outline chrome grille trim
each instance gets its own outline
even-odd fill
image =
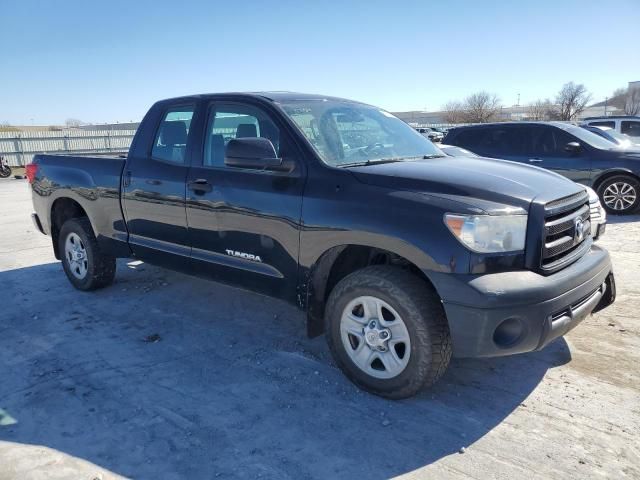
[[[543,271],[551,273],[560,269],[575,261],[587,252],[592,242],[591,237],[591,211],[586,191],[553,201],[545,205],[545,220],[543,229],[542,248],[540,260],[540,267]],[[576,230],[578,225],[582,225],[582,237]]]

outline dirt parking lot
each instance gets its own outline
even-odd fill
[[[640,478],[640,228],[640,216],[611,219],[601,244],[611,250],[618,286],[617,302],[541,352],[506,358],[479,360],[455,360],[438,386],[406,401],[392,402],[360,392],[334,367],[323,339],[306,339],[303,313],[278,301],[135,262],[120,260],[115,285],[92,294],[74,291],[53,256],[49,239],[36,232],[30,221],[31,202],[26,181],[0,180],[0,444],[0,479],[103,479],[121,476],[146,479],[211,478],[266,478],[289,479],[326,478],[468,478],[477,479]]]

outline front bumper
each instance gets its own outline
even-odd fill
[[[585,256],[570,266],[552,275],[544,276],[531,271],[517,271],[480,275],[437,274],[433,280],[442,298],[449,324],[453,343],[453,354],[457,357],[478,357],[499,356],[538,350],[573,328],[594,311],[604,308],[615,301],[615,283],[608,251],[594,245]]]

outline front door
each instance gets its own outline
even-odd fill
[[[556,172],[576,182],[588,185],[591,172],[591,160],[587,146],[576,137],[558,127],[546,125],[538,125],[532,128],[532,141],[529,158],[531,164]],[[570,152],[565,149],[569,142],[578,142],[583,150],[576,152]]]
[[[285,128],[260,106],[246,103],[215,102],[208,107],[202,152],[195,156],[187,180],[187,215],[193,267],[197,272],[227,283],[235,284],[295,302],[301,209],[304,184],[303,164]],[[257,136],[269,139],[280,156],[294,160],[297,167],[289,173],[226,166],[224,161],[226,145],[232,138]]]
[[[123,182],[123,206],[129,233],[129,242],[135,256],[155,263],[177,267],[187,262],[190,252],[185,205],[185,182],[189,168],[187,158],[187,148],[191,121],[194,111],[194,105],[186,105],[172,107],[163,112],[150,151],[132,155],[128,160]]]

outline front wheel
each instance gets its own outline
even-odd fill
[[[1,165],[0,168],[0,178],[7,178],[11,175],[12,171],[10,167],[7,165]]]
[[[61,257],[63,268],[69,280],[75,288],[86,291],[98,289],[111,284],[114,280],[116,268],[116,262],[115,258],[102,252],[96,239],[90,222],[87,217],[70,219],[63,224],[58,237],[58,251]]]
[[[437,295],[419,278],[397,267],[381,266],[371,266],[355,272],[344,278],[331,292],[326,309],[327,339],[334,358],[347,377],[364,390],[385,397],[395,399],[405,398],[416,394],[424,387],[435,383],[445,372],[451,357],[452,350],[448,325],[443,307]]]
[[[629,214],[635,212],[640,205],[640,182],[635,178],[625,175],[618,175],[606,178],[598,188],[598,194],[604,207],[609,213],[616,214]]]

